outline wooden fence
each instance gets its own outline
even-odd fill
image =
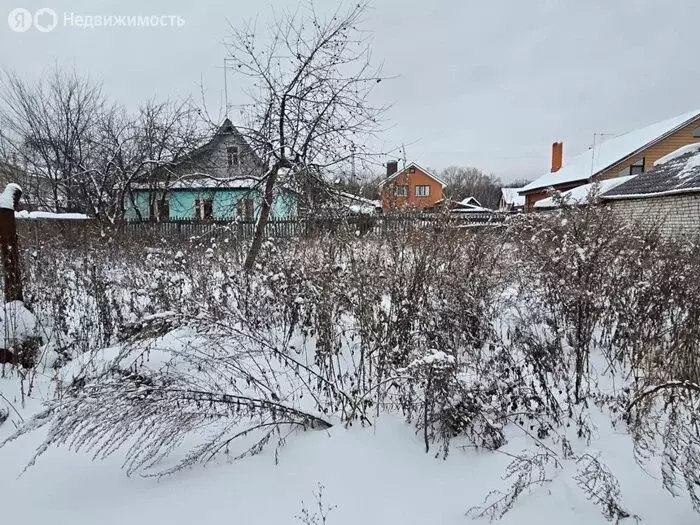
[[[176,239],[181,240],[214,238],[219,240],[242,241],[252,238],[256,226],[255,221],[223,220],[210,220],[204,221],[187,219],[159,221],[130,221],[111,226],[103,225],[95,220],[34,219],[17,221],[17,232],[24,246],[38,246],[43,242],[59,242],[64,246],[79,248],[88,244],[88,239],[101,239],[111,229],[110,238],[116,233],[120,241],[142,240],[147,243],[155,239]],[[474,213],[467,216],[447,216],[435,214],[394,214],[367,216],[325,217],[310,217],[294,219],[271,219],[264,230],[267,238],[311,238],[330,233],[350,234],[401,235],[411,231],[435,228],[476,228],[504,225],[508,214],[486,213]]]
[[[508,214],[490,213],[473,213],[468,215],[447,217],[435,214],[399,214],[364,216],[334,217],[308,217],[296,219],[272,219],[266,225],[265,236],[275,238],[311,237],[326,233],[370,233],[385,234],[437,226],[443,224],[449,227],[475,227],[491,225],[503,225]],[[256,221],[229,219],[206,220],[174,219],[162,221],[132,221],[124,224],[125,231],[137,235],[141,234],[168,237],[230,237],[240,239],[250,239],[255,233]]]

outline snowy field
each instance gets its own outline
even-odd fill
[[[29,335],[41,339],[31,368],[0,365],[0,443],[0,486],[2,523],[139,524],[163,523],[462,524],[496,519],[505,524],[698,523],[691,496],[698,443],[692,425],[697,398],[680,392],[673,398],[650,399],[650,387],[677,379],[693,380],[693,373],[675,353],[673,364],[660,361],[672,347],[694,352],[695,250],[631,232],[616,232],[624,244],[599,234],[606,217],[566,209],[536,227],[527,222],[496,232],[407,233],[403,239],[328,238],[300,243],[266,243],[257,269],[247,276],[240,268],[240,255],[231,245],[200,240],[181,246],[117,247],[60,251],[51,241],[26,254],[27,302],[34,315],[13,304],[5,313],[6,346]]]
[[[24,474],[19,475],[43,437],[38,433],[7,446],[0,452],[3,466],[0,476],[6,524],[41,524],[48,520],[79,525],[171,523],[175,525],[195,523],[296,523],[304,502],[312,513],[317,511],[314,495],[320,483],[324,485],[324,507],[336,506],[328,515],[327,524],[349,525],[359,523],[423,524],[436,523],[449,525],[473,522],[464,514],[469,507],[481,504],[488,489],[505,486],[500,477],[510,458],[501,453],[458,449],[458,444],[445,461],[425,453],[413,430],[399,418],[389,416],[375,422],[373,428],[339,428],[293,435],[276,460],[273,449],[231,464],[222,461],[161,478],[125,477],[118,456],[102,462],[91,462],[89,453],[76,454],[65,449],[52,450]],[[601,456],[618,475],[625,503],[647,523],[696,524],[698,519],[685,498],[674,498],[662,489],[657,475],[643,472],[633,459],[631,439],[624,432],[611,429],[603,417],[592,446],[580,443],[581,450]],[[527,495],[501,521],[506,524],[570,523],[579,524],[607,523],[596,506],[585,497],[572,478],[576,466],[570,463],[551,482]],[[504,452],[517,453],[533,445],[516,432]],[[9,386],[5,379],[1,385],[5,393]]]

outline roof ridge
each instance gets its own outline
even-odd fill
[[[559,171],[546,173],[521,189],[521,194],[543,189],[555,185],[587,180],[600,173],[613,167],[636,154],[652,146],[693,122],[700,119],[700,110],[694,110],[680,115],[652,123],[616,136],[595,146],[592,152],[590,148],[577,155],[569,162],[564,164]]]
[[[379,185],[380,188],[384,186],[388,182],[396,178],[405,171],[412,166],[417,168],[423,172],[428,176],[433,179],[437,182],[442,185],[443,189],[449,185],[443,179],[436,175],[432,172],[414,162],[410,162],[403,168],[390,176],[387,177],[380,182]]]

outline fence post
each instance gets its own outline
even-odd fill
[[[0,249],[4,274],[4,298],[6,303],[17,300],[22,301],[23,297],[17,236],[15,218],[15,211],[22,193],[20,186],[10,182],[0,196]]]

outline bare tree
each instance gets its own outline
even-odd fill
[[[138,211],[129,188],[133,182],[161,167],[161,176],[168,176],[168,168],[184,158],[201,143],[205,135],[199,111],[187,100],[183,102],[162,102],[148,101],[132,115],[122,106],[108,102],[99,85],[75,73],[54,69],[35,84],[14,74],[6,73],[0,78],[2,88],[0,115],[0,154],[22,187],[38,205],[57,211],[68,210],[86,212],[111,225],[123,217],[128,205]],[[149,199],[164,198],[165,193],[149,192]]]
[[[473,167],[450,166],[441,171],[441,176],[447,181],[448,185],[446,189],[446,193],[449,198],[456,200],[460,200],[470,197],[474,197],[484,206],[491,208],[497,208],[501,195],[501,182],[499,178],[492,174],[488,174],[477,168]]]
[[[56,210],[75,206],[73,182],[78,166],[89,164],[89,158],[93,151],[90,145],[98,123],[105,113],[112,111],[105,100],[100,85],[79,76],[74,72],[67,72],[56,68],[36,82],[30,82],[13,73],[5,72],[0,77],[0,137],[5,155],[22,168],[25,180],[19,181],[26,191],[41,204]]]
[[[367,7],[364,1],[345,11],[338,11],[323,19],[311,5],[294,13],[285,13],[277,18],[269,35],[260,36],[252,24],[232,29],[227,44],[235,71],[252,82],[247,94],[252,103],[246,113],[248,127],[245,131],[250,143],[267,167],[263,180],[263,198],[254,236],[245,264],[246,269],[252,268],[258,255],[276,192],[282,186],[293,182],[298,172],[319,173],[348,162],[352,157],[367,155],[369,150],[365,142],[379,130],[378,120],[385,108],[375,106],[368,100],[373,87],[382,80],[379,69],[372,67],[368,36],[358,28]]]
[[[504,183],[502,187],[507,188],[521,188],[527,185],[533,181],[531,179],[523,178],[518,178],[506,183]]]
[[[140,107],[136,115],[130,117],[123,110],[107,115],[100,125],[100,142],[96,145],[100,150],[99,162],[83,171],[87,176],[83,177],[81,186],[86,201],[91,203],[94,213],[101,215],[111,223],[122,218],[128,206],[138,215],[142,212],[135,201],[133,182],[140,182],[148,191],[148,206],[151,210],[158,199],[162,205],[167,193],[154,191],[155,187],[167,188],[173,175],[173,166],[188,156],[207,136],[198,110],[187,100],[183,102],[161,102],[149,101]],[[151,176],[157,169],[159,176],[155,178]]]

